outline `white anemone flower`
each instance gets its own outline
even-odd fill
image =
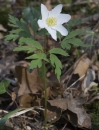
[[[55,8],[50,11],[42,4],[41,5],[41,10],[42,20],[38,20],[38,24],[40,28],[45,28],[50,34],[54,40],[57,40],[57,35],[56,33],[57,31],[61,33],[61,35],[66,36],[68,35],[68,31],[67,30],[62,24],[68,22],[71,18],[72,17],[68,14],[62,14],[61,12],[62,8],[62,4],[57,5]]]

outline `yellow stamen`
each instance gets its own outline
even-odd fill
[[[57,19],[54,17],[50,17],[46,19],[46,24],[49,26],[53,26],[57,25]]]

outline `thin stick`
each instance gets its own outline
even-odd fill
[[[74,85],[81,79],[86,76],[85,75],[85,74],[82,76],[72,84],[70,84],[72,85],[65,90],[68,90],[69,89]]]
[[[64,130],[67,125],[67,122],[62,129],[63,130]]]

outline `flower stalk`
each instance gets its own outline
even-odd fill
[[[43,64],[44,78],[44,88],[45,94],[44,92],[45,102],[45,107],[44,116],[45,116],[44,119],[45,117],[44,122],[44,126],[45,130],[47,129],[47,87],[46,74],[46,69],[45,62],[44,60]],[[44,52],[46,55],[46,35],[44,30]]]

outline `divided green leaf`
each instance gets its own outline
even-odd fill
[[[22,29],[16,29],[9,32],[12,34],[19,34],[20,31],[22,31]]]
[[[52,54],[59,54],[64,56],[68,56],[68,52],[67,54],[63,49],[59,48],[51,48],[53,49],[49,50],[49,53]]]
[[[50,61],[52,65],[55,69],[55,73],[57,76],[57,78],[60,82],[60,78],[62,66],[61,61],[57,58],[58,57],[53,54],[50,54]]]
[[[38,67],[39,69],[42,65],[42,60],[40,59],[35,59],[37,60],[32,60],[30,64],[30,69],[33,69]]]
[[[78,29],[74,31],[71,31],[64,39],[64,40],[72,38],[74,38],[74,37],[83,33],[83,30]]]
[[[29,51],[33,52],[37,49],[33,48],[29,47],[31,46],[18,46],[20,47],[15,47],[14,51],[26,51],[31,52]]]
[[[48,62],[49,62],[47,58],[45,53],[36,53],[38,54],[34,54],[26,58],[27,59],[39,59],[44,60]]]
[[[25,37],[33,37],[31,34],[27,24],[21,17],[20,21],[19,19],[14,17],[11,15],[9,15],[9,21],[11,22],[10,26],[18,28],[15,30],[10,31],[10,35],[7,35],[5,38],[6,41],[9,40],[7,41],[11,40],[15,41],[17,38],[21,36],[22,38],[22,36]]]
[[[62,41],[61,46],[64,50],[65,49],[70,50],[71,49],[71,45],[69,43],[63,42]]]
[[[70,39],[64,39],[61,43],[62,48],[66,49],[65,48],[67,49],[68,45],[69,47],[70,45],[71,44],[78,47],[79,46],[85,47],[89,47],[92,46],[88,44],[84,44],[83,41],[82,41],[78,38],[74,38]]]
[[[19,36],[20,35],[12,34],[8,34],[10,35],[5,36],[5,41],[13,40],[14,42]]]
[[[42,50],[43,52],[42,47],[40,43],[36,41],[31,38],[27,38],[21,37],[19,40],[19,44],[25,44],[33,46],[37,49],[41,50],[41,52]]]

